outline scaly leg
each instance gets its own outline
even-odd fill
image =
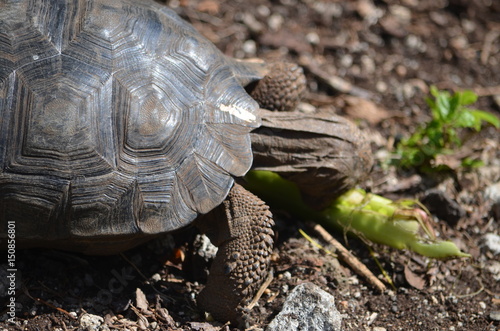
[[[273,245],[273,224],[272,215],[267,205],[257,197],[239,185],[235,184],[223,204],[197,222],[197,226],[208,235],[211,240],[219,249],[211,268],[209,278],[205,287],[198,297],[198,304],[200,308],[211,313],[218,321],[230,321],[238,325],[243,323],[243,309],[253,296],[267,276]]]
[[[278,62],[268,64],[266,75],[252,86],[250,86],[250,94],[259,104],[261,108],[278,111],[290,111],[294,110],[303,97],[306,87],[306,80],[301,67],[294,63]]]

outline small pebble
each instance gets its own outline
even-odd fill
[[[437,11],[434,11],[429,14],[429,15],[432,21],[437,24],[443,26],[447,25],[448,23],[448,19],[446,15],[444,15]]]
[[[151,278],[151,279],[153,282],[157,282],[161,280],[161,276],[157,273],[156,273],[152,275]]]
[[[496,321],[500,321],[500,311],[491,311],[489,315],[490,319]]]
[[[180,5],[180,1],[178,0],[172,0],[171,2],[170,0],[168,6],[173,9],[178,8]]]
[[[408,83],[404,83],[403,86],[403,96],[407,99],[409,100],[410,99],[415,95],[415,91],[414,87],[410,84]]]
[[[378,81],[375,86],[377,91],[378,92],[382,93],[386,92],[388,87],[386,83],[382,81]]]
[[[263,29],[263,25],[252,15],[248,13],[244,13],[242,17],[242,20],[243,22],[252,32],[257,33],[261,32]]]
[[[348,283],[352,285],[358,285],[359,283],[359,279],[355,276],[350,277],[348,279]]]
[[[316,111],[316,107],[308,103],[302,102],[297,106],[298,108],[298,110],[302,112],[307,114],[308,113],[310,114]]]
[[[363,17],[364,21],[370,25],[371,25],[375,24],[378,20],[378,19],[384,15],[384,11],[383,10],[376,7],[373,3],[373,2],[366,0],[361,0],[363,1],[358,1],[357,6],[357,11],[360,16]]]
[[[320,43],[320,39],[319,35],[315,32],[309,32],[306,36],[306,40],[310,43],[314,45],[316,45]]]
[[[373,324],[373,323],[376,319],[378,317],[378,313],[374,312],[372,313],[371,313],[369,317],[367,319],[367,325],[369,325]]]
[[[495,255],[500,254],[500,236],[496,234],[492,233],[488,233],[483,236],[484,245],[485,247],[489,250]]]
[[[398,76],[402,77],[406,76],[407,72],[407,71],[406,67],[402,65],[398,65],[396,68],[396,72],[398,75]]]
[[[459,49],[464,49],[468,46],[468,42],[465,36],[457,36],[450,41],[450,43],[454,48]]]
[[[490,200],[493,202],[500,202],[500,182],[498,182],[487,187],[484,191],[484,197],[486,200]]]
[[[464,32],[469,33],[471,33],[475,31],[476,29],[476,23],[470,20],[466,19],[462,19],[461,22],[461,24],[464,30]]]
[[[81,316],[80,321],[80,326],[84,329],[90,331],[96,330],[96,331],[100,329],[100,326],[104,323],[104,319],[100,316],[87,313],[86,313]]]
[[[425,44],[421,39],[421,38],[415,35],[408,35],[405,41],[405,45],[409,48],[416,50],[420,52],[425,52],[425,51],[427,48]]]
[[[268,25],[270,29],[274,31],[278,31],[282,26],[284,22],[284,18],[280,15],[278,14],[274,14],[270,16],[268,20]]]
[[[242,46],[243,51],[248,55],[255,55],[256,53],[257,48],[256,43],[255,41],[250,39],[250,40],[245,41]]]
[[[263,17],[268,17],[270,15],[271,11],[269,7],[264,5],[259,5],[257,8],[257,13]]]
[[[389,10],[394,17],[400,22],[405,24],[410,23],[412,16],[411,10],[409,8],[398,5],[390,5]]]
[[[352,66],[353,60],[353,59],[352,55],[348,54],[345,55],[340,58],[340,62],[341,66],[348,68]]]
[[[363,69],[365,74],[369,75],[374,73],[376,68],[375,64],[372,58],[366,55],[364,55],[361,57],[361,61]]]
[[[496,281],[500,281],[500,262],[498,261],[490,261],[488,265],[485,266],[485,270],[489,271],[492,275],[492,276]]]
[[[338,18],[342,16],[344,10],[342,6],[339,4],[330,2],[314,1],[312,3],[312,7],[317,13],[322,15],[326,17],[329,17]]]
[[[495,103],[499,108],[500,106],[500,95],[496,95],[492,97],[494,98],[493,99]]]

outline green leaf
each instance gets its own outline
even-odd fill
[[[458,113],[455,124],[460,127],[467,128],[473,127],[476,131],[480,131],[480,121],[478,122],[476,118],[477,117],[473,115],[471,111],[467,110],[466,112],[465,110],[459,113]],[[478,126],[479,123],[479,128]]]
[[[430,98],[426,98],[425,100],[431,110],[432,116],[435,119],[439,119],[439,113],[438,108],[434,100]]]
[[[460,109],[460,94],[456,93],[452,96],[454,97],[449,98],[449,114],[448,119],[451,120],[455,118],[459,112],[458,110]]]
[[[397,147],[397,153],[400,167],[413,167],[417,168],[421,171],[428,169],[435,171],[440,171],[433,164],[433,160],[439,155],[446,154],[461,146],[463,142],[460,137],[458,129],[463,128],[473,128],[479,132],[483,121],[488,123],[498,128],[500,127],[500,119],[496,116],[490,113],[480,110],[470,109],[466,106],[476,102],[478,97],[474,92],[468,90],[456,92],[452,95],[448,92],[439,90],[434,86],[430,86],[431,97],[425,99],[432,113],[433,119],[419,128],[408,138],[402,140]],[[476,165],[477,163],[472,162],[470,163]]]
[[[469,90],[464,90],[466,91],[458,92],[460,99],[460,104],[464,106],[472,104],[476,102],[478,98],[478,97],[474,92]]]
[[[432,85],[430,87],[430,91],[431,95],[435,97],[436,98],[442,93],[436,86]]]
[[[484,162],[480,160],[477,160],[467,157],[461,161],[461,165],[466,168],[478,168],[484,165]]]
[[[450,112],[450,101],[449,97],[445,94],[444,93],[440,93],[436,98],[436,104],[439,115],[439,119],[443,121],[447,119]]]
[[[470,110],[469,112],[477,119],[481,121],[484,121],[496,127],[496,128],[500,128],[500,119],[496,116],[492,114],[485,111],[479,110]]]

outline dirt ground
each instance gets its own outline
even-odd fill
[[[365,244],[354,239],[345,244],[341,234],[335,235],[377,276],[383,274],[374,257],[396,286],[385,294],[379,294],[341,262],[339,267],[334,258],[319,251],[299,234],[298,229],[302,228],[314,235],[301,221],[276,210],[278,240],[273,261],[274,279],[256,307],[251,312],[256,328],[263,328],[279,312],[286,296],[296,284],[307,281],[313,282],[335,296],[338,309],[344,316],[344,330],[464,330],[498,330],[500,305],[500,257],[484,247],[483,236],[487,233],[500,234],[500,210],[483,197],[485,188],[500,181],[499,130],[488,128],[478,135],[470,135],[464,148],[457,152],[481,159],[485,166],[468,171],[456,165],[453,156],[440,161],[453,169],[445,174],[430,176],[384,168],[379,161],[393,147],[394,141],[408,135],[418,124],[431,118],[424,100],[430,85],[449,90],[473,89],[480,97],[476,107],[500,115],[500,2],[495,0],[422,0],[380,1],[250,0],[244,1],[182,0],[166,2],[227,54],[240,58],[260,57],[268,59],[284,58],[302,64],[307,75],[309,92],[304,102],[353,119],[368,135],[377,161],[370,179],[360,185],[368,190],[394,199],[426,197],[429,190],[439,188],[464,211],[463,218],[446,221],[435,219],[435,228],[441,237],[452,240],[474,258],[437,261],[414,254],[376,245],[372,246],[373,256]],[[114,257],[92,257],[50,250],[18,251],[17,301],[21,306],[15,327],[5,321],[5,310],[1,312],[0,330],[80,330],[87,313],[102,317],[100,330],[236,330],[229,326],[206,322],[204,316],[197,310],[194,299],[205,280],[203,269],[182,261],[183,254],[188,256],[195,232],[190,228]],[[3,264],[0,273],[7,272]]]

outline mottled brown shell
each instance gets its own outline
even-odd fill
[[[256,102],[250,98],[238,82],[233,65],[215,47],[169,9],[152,1],[102,0],[0,0],[0,240],[5,241],[8,221],[16,222],[16,240],[32,245],[50,243],[71,244],[73,249],[86,250],[87,242],[126,241],[153,234],[170,231],[188,224],[200,213],[205,213],[221,203],[233,183],[232,176],[241,176],[250,168],[252,157],[248,132],[259,125]]]

